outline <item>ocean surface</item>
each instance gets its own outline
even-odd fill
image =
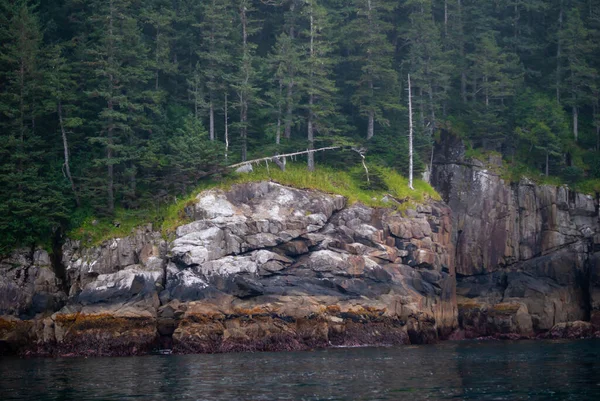
[[[119,358],[22,359],[0,357],[0,400],[79,400],[386,400],[600,400],[600,340],[587,341],[458,342],[429,346],[331,349],[289,353],[255,353],[178,356],[174,355]]]

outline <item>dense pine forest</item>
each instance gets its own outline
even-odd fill
[[[497,151],[514,171],[588,187],[600,179],[600,0],[89,0],[0,0],[0,250],[47,241],[55,232],[71,229],[89,216],[112,216],[118,210],[157,208],[192,190],[203,180],[225,175],[227,165],[254,158],[333,145],[343,146],[341,151],[316,153],[303,160],[309,170],[324,164],[333,169],[349,169],[361,163],[361,156],[348,148],[363,148],[369,165],[389,167],[408,173],[408,108],[407,75],[411,74],[415,132],[416,169],[423,172],[431,162],[433,145],[443,130],[464,138],[474,156]]]

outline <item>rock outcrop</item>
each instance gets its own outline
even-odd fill
[[[257,350],[285,350],[342,345],[429,343],[448,337],[458,326],[450,210],[441,203],[433,201],[406,212],[370,208],[359,204],[347,205],[343,197],[285,187],[274,183],[262,182],[234,186],[230,191],[212,190],[201,193],[185,213],[194,221],[178,228],[174,239],[168,243],[150,227],[140,229],[129,237],[111,240],[97,247],[86,248],[76,241],[67,241],[62,250],[63,283],[32,261],[8,260],[2,262],[0,276],[7,295],[0,299],[0,345],[31,354],[118,355],[145,353],[157,347],[170,348],[179,353]],[[34,300],[44,294],[60,294],[59,298],[39,305]],[[57,288],[49,288],[51,280]],[[23,293],[16,286],[28,289]]]
[[[327,346],[430,343],[447,338],[580,338],[600,335],[600,238],[599,199],[560,187],[535,184],[525,179],[510,185],[499,176],[501,159],[493,157],[485,162],[467,159],[461,140],[447,136],[436,150],[431,180],[445,202],[430,201],[406,211],[370,208],[360,204],[348,205],[343,197],[286,187],[270,182],[239,184],[228,191],[206,190],[185,211],[190,223],[180,226],[168,241],[150,226],[139,228],[128,237],[113,239],[93,247],[69,240],[51,256],[41,249],[18,250],[0,261],[0,353],[17,352],[34,355],[132,355],[165,348],[181,353],[259,350],[296,350]]]
[[[485,162],[465,158],[465,148],[461,141],[446,134],[436,152],[432,177],[432,183],[452,211],[452,241],[456,248],[457,292],[460,323],[467,337],[496,336],[531,336],[545,333],[558,324],[580,320],[600,322],[600,252],[600,223],[598,215],[598,198],[570,191],[566,186],[537,185],[525,179],[515,184],[506,183],[494,170],[499,170],[502,160],[493,156]]]

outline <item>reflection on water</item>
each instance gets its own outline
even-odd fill
[[[217,400],[471,400],[600,400],[600,340],[571,342],[474,342],[446,343],[435,346],[415,346],[384,348],[335,349],[293,353],[259,353],[181,356],[156,356],[121,358],[75,359],[0,359],[0,399],[5,400]]]

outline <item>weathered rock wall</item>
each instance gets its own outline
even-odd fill
[[[450,209],[437,201],[402,213],[356,205],[347,206],[343,197],[263,182],[236,186],[227,192],[215,190],[203,192],[186,212],[194,221],[178,228],[175,239],[168,243],[149,227],[140,230],[128,237],[109,241],[97,247],[87,248],[75,241],[67,241],[62,250],[65,279],[60,283],[50,268],[40,269],[34,260],[6,260],[0,266],[1,287],[9,289],[0,300],[0,345],[35,354],[107,355],[144,353],[156,347],[173,348],[177,353],[299,349],[335,345],[429,343],[448,336],[458,327]],[[42,294],[59,294],[57,299],[39,306],[34,300]]]
[[[456,251],[457,291],[460,323],[468,337],[495,335],[513,335],[530,336],[548,331],[556,324],[573,321],[598,319],[600,308],[599,268],[600,228],[597,198],[571,191],[566,187],[537,185],[525,179],[513,184],[507,183],[494,171],[500,168],[502,160],[493,157],[485,163],[464,158],[465,148],[461,141],[446,134],[437,149],[432,176],[432,183],[452,210],[453,222],[452,238]]]

